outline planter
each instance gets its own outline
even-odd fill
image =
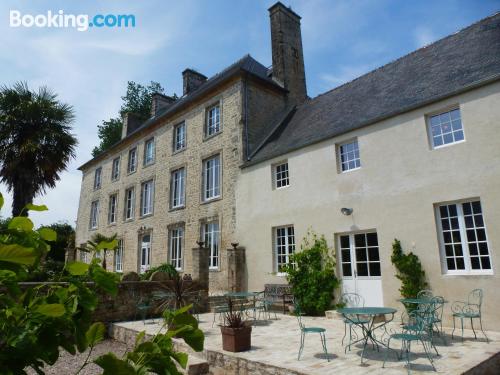
[[[240,328],[234,328],[221,326],[222,339],[223,345],[223,350],[234,352],[238,352],[247,351],[251,349],[251,337],[252,327],[251,325]]]

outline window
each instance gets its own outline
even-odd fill
[[[174,127],[174,152],[179,151],[185,148],[186,144],[186,129],[185,122],[182,122]]]
[[[98,189],[101,187],[102,179],[102,167],[100,167],[95,170],[94,183],[94,190]]]
[[[215,134],[219,132],[220,130],[220,109],[219,105],[215,105],[207,110],[206,115],[206,121],[205,136],[207,137]]]
[[[182,270],[182,254],[183,248],[184,230],[181,226],[170,231],[170,263],[174,266],[176,270]]]
[[[464,141],[464,134],[461,119],[460,111],[459,108],[436,115],[430,116],[429,121],[429,132],[433,147],[438,148],[442,146],[459,142]]]
[[[294,226],[286,226],[284,227],[279,227],[275,229],[275,248],[276,270],[279,274],[284,274],[284,266],[290,263],[290,257],[295,251],[295,247]]]
[[[117,194],[112,194],[114,195],[110,195],[109,199],[108,216],[108,224],[111,224],[116,223],[117,213],[117,203],[118,199]]]
[[[112,172],[111,177],[112,181],[115,181],[119,179],[120,173],[120,157],[116,157],[118,158],[113,159],[112,166]]]
[[[144,155],[144,166],[149,165],[153,163],[154,161],[155,145],[154,138],[151,138],[145,142]]]
[[[115,272],[123,272],[123,261],[124,245],[124,241],[125,240],[122,239],[118,240],[118,247],[116,251],[115,250],[114,265]]]
[[[99,201],[94,201],[91,203],[90,220],[90,229],[94,229],[98,227],[99,209]]]
[[[152,180],[142,183],[141,188],[141,208],[140,212],[141,216],[152,214],[153,212],[154,189],[153,180]]]
[[[360,168],[361,164],[360,163],[360,158],[358,142],[356,139],[352,142],[346,143],[339,145],[340,163],[341,171],[344,172],[355,169]]]
[[[132,173],[136,171],[137,169],[137,148],[135,147],[130,150],[129,151],[128,158],[128,162],[127,169],[128,173]]]
[[[140,255],[140,268],[138,272],[143,273],[150,269],[151,261],[151,234],[147,234],[142,236],[141,240]]]
[[[89,253],[85,251],[80,250],[79,253],[79,257],[81,262],[88,263],[88,257],[89,259],[88,255]]]
[[[176,208],[183,207],[185,203],[185,168],[181,168],[176,170],[171,173],[171,208]]]
[[[135,201],[135,189],[132,187],[125,190],[125,220],[133,219],[134,215]]]
[[[218,221],[211,221],[203,224],[203,233],[204,243],[207,248],[209,248],[209,269],[218,269],[219,265],[219,238],[220,234]]]
[[[479,200],[439,205],[437,213],[444,267],[447,273],[456,273],[479,272],[486,271],[491,272],[492,269],[486,230],[483,218],[481,204]]]
[[[278,190],[280,188],[289,186],[289,177],[288,162],[286,162],[275,166],[275,186]]]
[[[380,277],[381,273],[380,258],[379,254],[378,237],[376,232],[362,233],[342,235],[339,237],[340,241],[340,256],[342,273],[343,277]]]
[[[220,196],[220,154],[213,157],[204,161],[203,164],[203,200],[206,201],[216,198]]]

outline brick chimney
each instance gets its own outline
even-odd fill
[[[160,93],[154,93],[152,96],[151,116],[153,117],[157,115],[159,111],[171,106],[175,101],[176,99],[173,97],[168,96]]]
[[[272,74],[273,78],[280,83],[289,91],[288,98],[290,104],[300,104],[307,98],[307,94],[303,54],[300,21],[301,17],[280,2],[278,2],[269,8],[271,28],[272,56]]]
[[[137,129],[141,126],[144,121],[140,116],[136,114],[131,112],[128,112],[123,115],[122,120],[123,125],[122,128],[122,139],[124,138]]]
[[[182,72],[183,80],[183,95],[189,94],[191,92],[195,90],[204,83],[207,79],[207,77],[200,73],[192,69],[188,68]]]

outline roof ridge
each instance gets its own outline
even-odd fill
[[[310,100],[315,100],[318,98],[328,94],[339,89],[356,81],[368,75],[376,72],[388,66],[417,53],[436,44],[448,39],[469,29],[476,26],[481,23],[500,14],[500,10],[471,24],[441,38],[429,44],[423,46],[406,54],[384,64],[351,80],[346,82],[323,93],[319,94]]]

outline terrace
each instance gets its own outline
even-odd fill
[[[205,350],[200,353],[189,352],[197,361],[208,362],[211,374],[297,374],[311,375],[347,373],[352,374],[407,374],[404,361],[398,361],[394,353],[390,353],[384,369],[382,365],[386,349],[381,347],[379,353],[370,346],[365,353],[365,360],[362,365],[360,359],[362,345],[353,346],[345,355],[341,342],[344,332],[344,325],[341,317],[335,314],[329,319],[322,317],[302,317],[306,326],[318,326],[326,329],[326,334],[329,362],[323,352],[319,335],[310,335],[306,336],[305,347],[301,359],[297,361],[297,355],[300,344],[300,332],[297,320],[294,316],[277,313],[277,319],[255,321],[252,334],[252,349],[247,352],[234,353],[222,351],[222,341],[220,329],[216,324],[212,327],[213,313],[200,314],[200,327],[205,334]],[[438,336],[435,342],[440,355],[434,362],[438,374],[479,374],[496,373],[500,365],[500,332],[485,331],[489,338],[489,343],[479,334],[476,341],[471,330],[466,330],[463,343],[460,338],[451,339],[451,329],[445,327],[446,346]],[[159,320],[149,320],[144,323],[140,321],[134,321],[115,323],[111,326],[111,336],[116,340],[132,344],[136,334],[142,330],[153,336],[161,328]],[[421,345],[415,343],[412,347],[412,371],[417,374],[435,373],[426,358]],[[388,324],[387,328],[389,332],[401,331],[398,312],[394,321]],[[185,343],[177,341],[178,349],[189,351]],[[390,346],[399,349],[401,342],[394,341]]]

